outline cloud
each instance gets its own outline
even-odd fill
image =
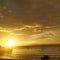
[[[45,31],[47,32],[43,32],[39,34],[35,34],[30,37],[33,39],[41,39],[48,38],[52,38],[52,37],[57,35],[53,32],[51,31],[50,31]]]
[[[12,30],[13,32],[16,31],[24,31],[22,30],[30,31],[31,30],[33,32],[41,32],[41,27],[42,29],[43,25],[34,24],[36,25],[25,25],[19,28],[14,29]]]
[[[7,32],[7,33],[11,32],[11,31],[3,27],[0,27],[0,32]]]
[[[23,32],[25,32],[26,34],[30,33],[35,32],[33,33],[38,32],[42,31],[39,29],[43,27],[42,25],[35,24],[33,25],[24,25],[18,28],[13,28],[9,30],[9,28],[1,27],[0,28],[0,32],[4,32],[9,33],[12,35],[24,35]],[[21,34],[21,32],[22,32],[22,33]],[[28,32],[29,33],[27,33],[27,32]]]
[[[13,28],[14,27],[19,27],[21,23],[26,24],[24,25],[32,24],[38,22],[36,23],[47,25],[47,26],[50,25],[50,26],[53,25],[60,25],[60,16],[59,18],[60,14],[60,10],[59,5],[60,7],[60,1],[59,0],[55,0],[51,1],[53,0],[48,1],[38,0],[29,0],[23,1],[25,0],[21,1],[20,0],[16,1],[15,0],[11,1],[10,0],[8,1],[9,0],[6,1],[4,0],[0,2],[1,4],[0,8],[0,12],[2,15],[1,14],[0,18],[3,18],[4,15],[4,19],[1,21],[0,22],[1,25],[5,25],[4,26]],[[36,29],[33,30],[36,32]],[[21,28],[21,30],[23,29],[25,28]],[[8,2],[8,6],[7,4]],[[30,28],[32,28],[31,26]]]
[[[54,43],[55,44],[55,43],[60,43],[60,28],[59,27],[54,27],[52,28],[52,26],[50,26],[50,28],[46,28],[44,26],[41,26],[41,25],[26,25],[20,28],[18,28],[18,29],[16,28],[16,29],[9,30],[8,28],[0,27],[0,32],[3,32],[3,35],[2,36],[5,36],[6,34],[4,34],[4,33],[9,33],[9,35],[6,36],[7,37],[7,36],[12,36],[12,37],[15,37],[19,41],[26,43],[26,44],[51,44]],[[36,32],[33,33],[32,32],[30,32],[31,34],[28,34],[28,33],[25,34],[23,32],[22,33],[17,33],[18,31],[21,31],[24,30],[25,31],[25,30],[28,30],[29,31],[31,29],[33,30],[33,29],[37,29]],[[46,30],[42,31],[41,32],[39,31],[41,28],[45,28]],[[14,31],[16,31],[14,32]],[[48,26],[49,27],[49,26]],[[39,28],[39,29],[38,28]],[[16,33],[15,33],[16,32]]]
[[[31,40],[38,44],[50,44],[54,43],[52,44],[59,43],[60,43],[60,29],[50,29],[52,30],[48,30],[37,34],[33,34],[31,35],[29,40],[31,41]]]

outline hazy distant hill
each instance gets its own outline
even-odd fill
[[[51,47],[49,46],[54,47],[60,47],[60,44],[43,44],[39,45],[32,45],[20,46],[15,46],[15,48],[32,48],[43,47],[49,47],[47,46]]]

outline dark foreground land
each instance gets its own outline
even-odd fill
[[[41,57],[24,57],[20,58],[12,58],[14,59],[8,58],[10,59],[7,58],[3,59],[5,58],[0,58],[0,60],[42,60]],[[51,57],[50,60],[60,60],[60,57]]]

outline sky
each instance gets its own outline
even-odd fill
[[[15,39],[19,42],[16,44],[23,44],[21,45],[28,44],[60,44],[60,37],[59,39],[60,35],[60,0],[0,0],[0,41],[4,41],[8,39],[9,37],[10,39],[13,38]]]

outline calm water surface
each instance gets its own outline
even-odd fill
[[[41,46],[39,47],[34,47],[22,48],[15,48],[14,47],[13,52],[11,56],[13,58],[21,59],[30,60],[41,60],[41,57],[45,56],[43,55],[48,55],[49,56],[51,60],[60,60],[60,50],[59,46],[42,46],[44,47]]]

